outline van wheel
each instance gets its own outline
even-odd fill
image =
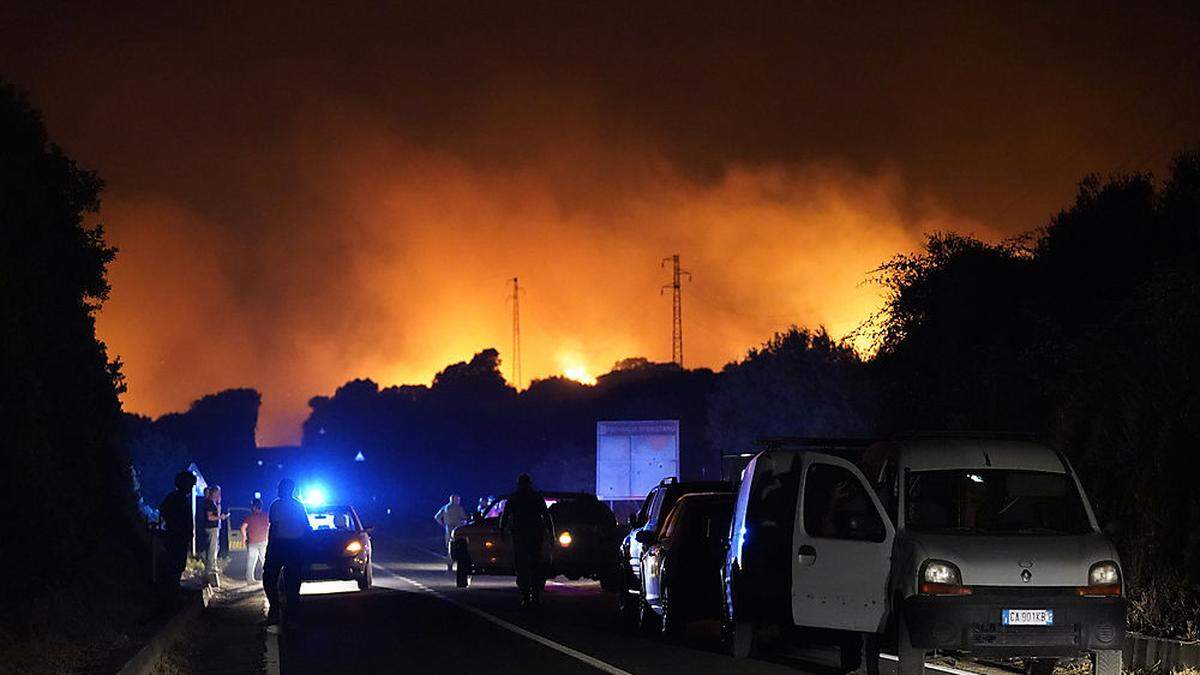
[[[840,652],[840,668],[841,672],[848,673],[858,670],[862,665],[863,659],[863,640],[861,635],[856,633],[846,635],[839,644]]]
[[[1098,650],[1093,653],[1093,671],[1095,675],[1119,675],[1122,671],[1122,651],[1118,650]]]
[[[1057,659],[1027,659],[1024,664],[1026,675],[1051,675],[1057,663]]]
[[[902,612],[899,612],[897,618],[897,646],[898,666],[897,671],[898,675],[924,675],[925,669],[925,650],[912,645],[905,619]]]
[[[723,648],[729,655],[736,659],[744,659],[750,655],[754,647],[754,624],[748,621],[723,620],[721,631],[721,640]]]

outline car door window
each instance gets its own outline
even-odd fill
[[[679,532],[680,523],[684,518],[684,512],[687,506],[682,504],[671,510],[663,525],[661,538],[665,539],[670,538]]]
[[[810,537],[863,541],[882,542],[886,534],[882,518],[869,496],[868,489],[853,473],[843,467],[830,464],[816,463],[810,466],[805,481],[803,501],[803,518],[805,531]]]
[[[662,504],[664,499],[665,491],[660,489],[656,493],[648,514],[647,525],[649,530],[655,530],[660,520],[665,514],[662,513]]]
[[[498,518],[502,516],[506,502],[506,500],[502,499],[493,503],[485,515],[485,518],[491,519],[492,518]]]

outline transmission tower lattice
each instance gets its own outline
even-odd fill
[[[517,277],[512,277],[512,299],[513,314],[512,337],[512,378],[515,388],[520,389],[522,382],[521,360],[520,329],[519,296],[522,291]]]
[[[681,277],[686,275],[689,281],[692,277],[691,273],[680,268],[680,254],[675,254],[662,260],[660,267],[665,266],[667,262],[673,263],[673,272],[672,283],[661,287],[660,294],[668,288],[672,290],[673,294],[672,356],[672,361],[683,368],[683,336],[681,290]]]

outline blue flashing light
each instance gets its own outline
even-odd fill
[[[255,491],[254,494],[254,498],[257,499],[261,499],[261,492],[259,491]]]
[[[323,486],[317,485],[309,485],[301,492],[300,501],[307,506],[319,507],[327,504],[327,495]]]
[[[365,461],[365,457],[362,451],[358,451],[354,459],[355,462],[363,462]]]
[[[258,459],[257,462],[257,466],[261,466],[260,467],[264,465],[264,461],[262,459]]]

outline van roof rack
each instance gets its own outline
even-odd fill
[[[678,477],[674,476],[664,477],[660,482],[660,485],[667,485],[674,484],[678,483]]]

